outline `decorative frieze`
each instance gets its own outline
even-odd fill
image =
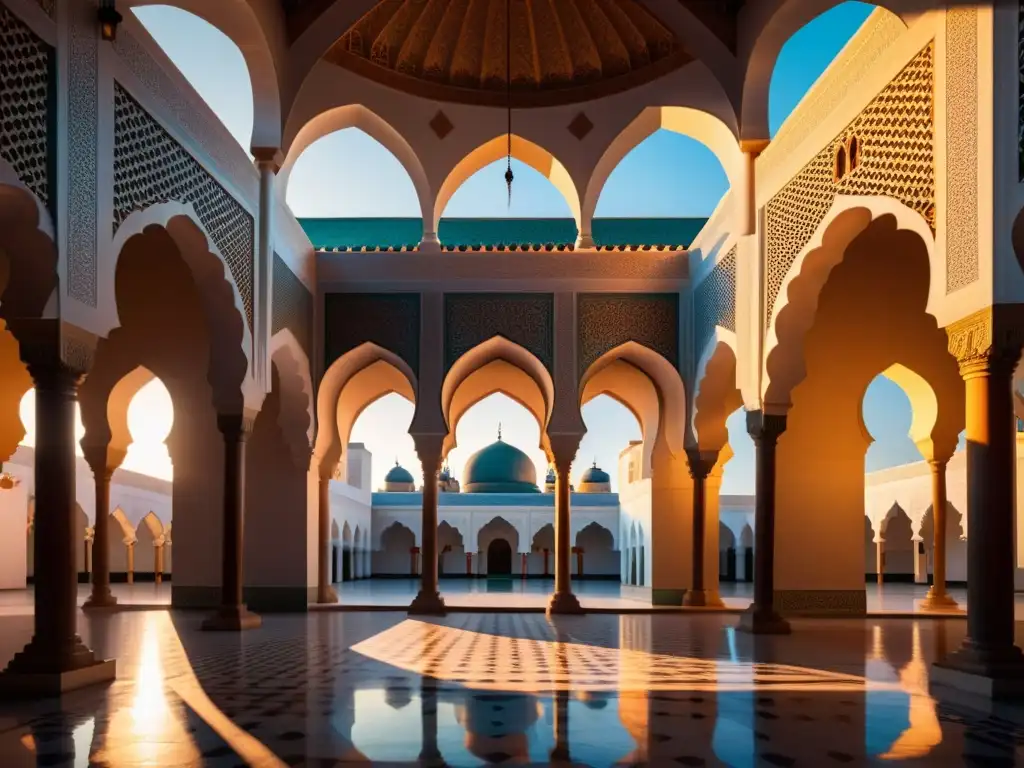
[[[710,273],[694,290],[694,354],[700,356],[708,340],[713,334],[716,326],[720,326],[735,333],[736,327],[736,299],[737,249],[735,245],[715,266]]]
[[[287,327],[310,359],[312,359],[313,317],[313,298],[310,292],[279,255],[275,253],[273,268],[273,312],[272,335]]]
[[[415,374],[419,372],[421,296],[417,293],[329,293],[324,296],[324,369],[328,367],[341,356],[365,343],[372,343],[393,353],[406,362]]]
[[[918,211],[933,229],[935,224],[934,117],[934,46],[930,43],[878,94],[859,116],[814,157],[766,206],[767,256],[767,291],[766,312],[771,316],[784,280],[799,253],[809,242],[831,207],[836,195],[889,196]],[[848,143],[852,135],[857,138],[858,161],[855,169],[836,178],[837,148]]]
[[[120,84],[115,84],[114,201],[114,233],[133,212],[143,210],[155,204],[173,201],[190,204],[224,258],[241,296],[250,328],[253,320],[254,219],[185,148],[180,145]]]
[[[510,294],[488,293],[478,294],[445,294],[445,358],[446,370],[469,350],[495,336],[502,336],[533,353],[549,371],[553,372],[554,346],[554,307],[552,294]]]
[[[672,294],[580,294],[577,298],[577,327],[578,339],[577,360],[579,378],[602,355],[620,345],[632,341],[647,347],[660,354],[677,369],[679,365],[679,295]]]
[[[1008,366],[1012,370],[1018,363],[1024,342],[1024,305],[997,305],[983,309],[946,326],[949,352],[957,359],[962,375],[975,370],[985,370],[994,365]]]

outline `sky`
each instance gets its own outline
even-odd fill
[[[413,185],[398,161],[373,139],[353,128],[316,141],[295,163],[286,199],[298,217],[415,217],[420,215]],[[613,172],[598,203],[598,217],[698,217],[709,216],[729,186],[723,170],[711,151],[691,138],[660,130],[632,151]],[[221,32],[187,13],[164,5],[132,9],[241,145],[248,150],[253,118],[251,84],[240,52]],[[848,1],[812,21],[790,39],[782,51],[771,81],[769,116],[772,135],[868,15],[872,5]],[[507,206],[503,160],[479,171],[455,193],[444,214],[453,217],[568,217],[568,205],[546,178],[514,160],[515,186],[511,207]],[[459,423],[449,463],[457,478],[470,454],[495,440],[500,422],[504,440],[524,450],[534,460],[541,485],[546,471],[537,424],[522,407],[504,395],[494,395],[471,408]],[[373,454],[373,487],[382,487],[384,475],[397,461],[421,478],[412,440],[407,433],[414,406],[394,393],[366,407],[357,422],[350,440],[364,443]],[[866,456],[867,471],[919,460],[920,454],[907,435],[912,418],[908,399],[896,385],[879,377],[868,387],[864,402],[865,425],[875,439]],[[640,427],[627,409],[604,395],[583,408],[587,429],[572,472],[574,482],[595,461],[616,480],[618,454],[633,440],[640,438]],[[168,477],[171,468],[162,443],[173,419],[167,391],[156,381],[139,394],[138,416],[129,422],[138,444],[125,466]],[[725,468],[723,494],[753,494],[753,445],[746,433],[742,410],[727,421],[734,457]]]

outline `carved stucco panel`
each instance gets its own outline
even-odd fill
[[[325,296],[324,317],[325,369],[344,354],[367,342],[375,344],[393,353],[407,363],[415,374],[419,374],[421,296],[417,293],[331,293]]]
[[[694,355],[699,356],[708,340],[712,335],[717,325],[736,332],[736,289],[737,267],[737,247],[734,246],[722,260],[718,262],[707,277],[698,285],[694,292]]]
[[[272,335],[286,328],[291,332],[311,360],[312,358],[313,318],[313,298],[310,292],[279,255],[275,253],[273,269],[273,312]]]
[[[580,378],[592,364],[606,352],[629,341],[638,343],[659,353],[677,369],[679,365],[679,295],[672,294],[580,294],[577,299],[578,369],[577,374]]]
[[[552,294],[531,294],[465,293],[467,294],[445,294],[445,369],[449,369],[461,356],[477,345],[497,335],[504,337],[532,352],[551,373],[554,367],[554,302]]]
[[[85,3],[68,3],[68,146],[74,149],[68,153],[68,211],[67,274],[68,296],[94,308],[97,303],[97,238],[98,232],[97,211],[98,61],[98,37],[93,6]]]

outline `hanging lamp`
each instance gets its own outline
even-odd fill
[[[511,80],[511,6],[512,0],[506,0],[506,95],[507,117],[507,167],[504,176],[507,187],[508,197],[507,205],[510,210],[511,204],[511,195],[514,176],[511,166],[512,132]]]

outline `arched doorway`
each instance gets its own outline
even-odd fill
[[[487,550],[487,565],[489,577],[500,577],[511,576],[512,572],[512,548],[509,542],[503,538],[495,538],[489,544]]]

